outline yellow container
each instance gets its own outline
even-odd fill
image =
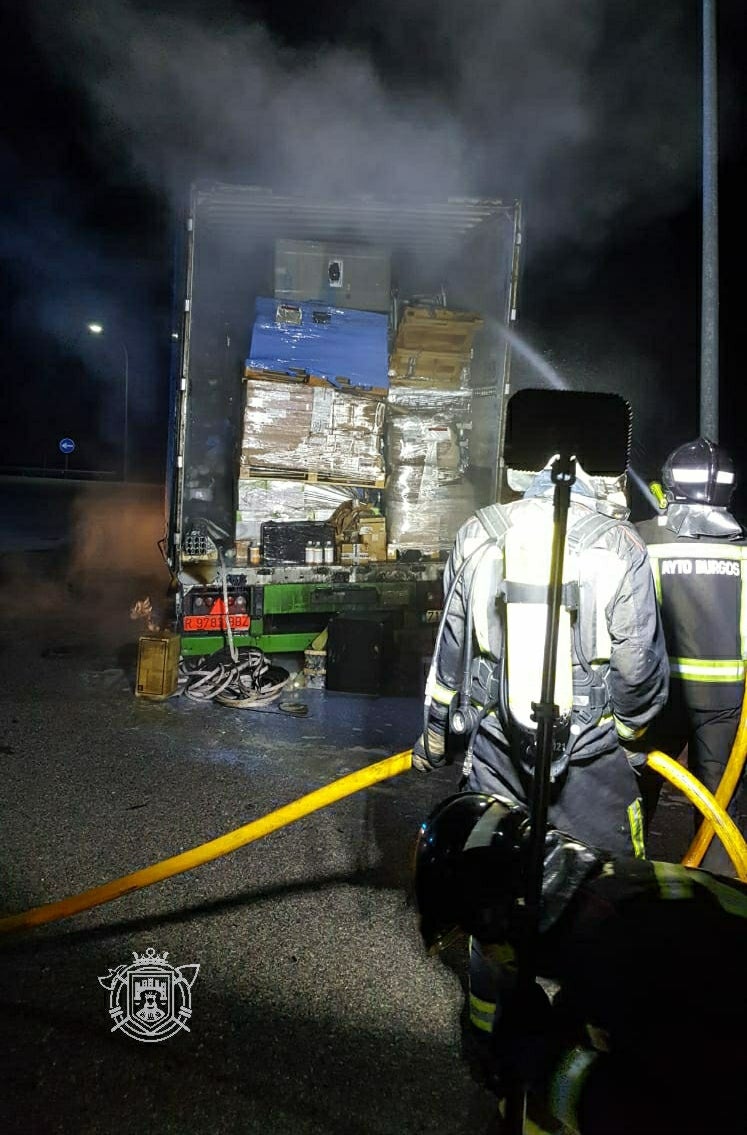
[[[136,696],[156,700],[163,700],[171,696],[177,690],[181,639],[179,635],[164,632],[139,637],[136,685],[135,692]]]

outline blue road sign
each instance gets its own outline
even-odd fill
[[[59,442],[59,449],[63,454],[68,455],[75,451],[75,442],[70,437],[64,437]]]

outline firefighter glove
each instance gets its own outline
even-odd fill
[[[444,737],[431,729],[428,733],[428,753],[427,755],[422,733],[412,748],[412,767],[420,772],[429,772],[446,763],[445,742]]]

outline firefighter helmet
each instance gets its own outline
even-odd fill
[[[736,481],[734,466],[732,460],[722,448],[706,438],[701,437],[682,445],[668,455],[662,471],[662,482],[669,502],[682,501],[725,508],[729,505]]]
[[[429,954],[444,948],[460,932],[472,934],[484,942],[501,941],[505,936],[510,914],[521,883],[520,859],[523,837],[528,825],[526,812],[502,799],[476,792],[465,792],[443,800],[421,826],[415,851],[415,897],[420,919],[420,931]]]

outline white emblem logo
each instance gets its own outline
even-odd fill
[[[175,968],[167,962],[168,952],[158,955],[152,946],[142,956],[133,951],[134,961],[129,965],[121,965],[114,969],[109,969],[108,975],[98,978],[101,985],[110,992],[110,1015],[114,1022],[111,1032],[120,1030],[132,1038],[143,1042],[158,1042],[168,1039],[181,1030],[190,1031],[187,1022],[191,1016],[191,990],[200,969],[198,963]]]

